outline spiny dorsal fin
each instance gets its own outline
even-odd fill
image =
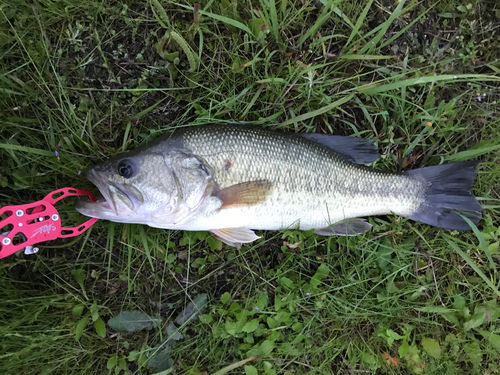
[[[265,180],[256,180],[233,185],[217,192],[214,195],[221,200],[222,203],[220,209],[225,209],[234,207],[251,206],[264,202],[272,191],[272,182]]]
[[[300,136],[325,146],[340,154],[349,161],[356,164],[369,164],[378,159],[380,156],[377,146],[369,140],[357,137],[343,136],[313,133],[301,133]]]
[[[231,246],[235,247],[240,248],[242,243],[247,243],[252,242],[259,238],[252,230],[245,228],[226,228],[224,229],[219,229],[211,230],[215,237],[219,238],[223,242]]]

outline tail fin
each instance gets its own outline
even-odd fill
[[[478,172],[477,167],[480,161],[465,161],[454,163],[422,168],[407,172],[428,186],[425,195],[425,200],[409,218],[413,220],[446,229],[467,230],[471,229],[468,223],[458,214],[453,210],[456,210],[476,224],[481,220],[482,214],[482,207],[473,195],[471,195],[471,190]]]

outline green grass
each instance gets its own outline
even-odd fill
[[[349,373],[408,374],[500,374],[500,312],[499,299],[500,189],[500,5],[494,0],[465,3],[457,0],[387,1],[319,1],[201,2],[197,13],[192,2],[148,1],[96,2],[68,0],[63,2],[14,0],[0,4],[0,206],[37,201],[52,190],[66,186],[94,189],[79,170],[180,126],[238,122],[292,131],[315,131],[374,139],[383,156],[373,165],[382,170],[394,171],[474,158],[483,160],[474,190],[485,208],[485,218],[475,231],[464,233],[441,230],[397,217],[372,217],[373,231],[355,238],[328,238],[295,231],[261,232],[263,238],[238,250],[227,248],[206,233],[177,232],[101,221],[80,237],[41,244],[38,255],[17,254],[0,261],[0,372],[7,374],[148,374],[160,371],[147,365],[156,350],[173,363],[172,374],[344,374]],[[122,334],[106,324],[110,318],[132,309],[162,320],[162,326]],[[178,325],[182,340],[166,327],[200,294],[209,295],[204,313]],[[57,205],[67,225],[85,220],[73,210],[71,200]]]

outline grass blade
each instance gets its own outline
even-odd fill
[[[55,156],[54,152],[35,148],[18,145],[11,144],[7,144],[3,143],[4,144],[0,144],[0,148],[8,150],[20,151],[29,153],[37,155],[55,157]]]
[[[423,12],[418,15],[415,19],[403,28],[389,39],[383,43],[379,46],[379,50],[387,46],[392,45],[394,41],[407,32],[415,23],[419,22],[426,17],[427,13],[429,13],[434,7],[434,5],[433,5],[427,9]]]
[[[279,24],[277,16],[276,5],[275,0],[269,0],[271,28],[272,33],[276,41],[279,45],[283,45],[282,44],[279,31]]]
[[[376,55],[356,55],[349,54],[351,55],[344,55],[339,57],[339,59],[346,60],[386,60],[393,59],[397,56],[390,55],[392,56]]]
[[[334,6],[333,11],[336,14],[344,20],[351,28],[352,30],[355,27],[345,13],[336,6]]]
[[[307,113],[297,116],[285,121],[277,126],[278,128],[290,125],[290,124],[294,124],[300,121],[304,121],[330,111],[351,100],[355,96],[352,94],[344,97],[328,105],[317,110],[311,111]]]
[[[496,275],[496,269],[494,261],[483,236],[475,224],[468,218],[458,212],[458,213],[469,225],[472,229],[478,240],[480,244],[480,246],[486,255],[488,259],[490,266],[490,267],[495,273]]]
[[[401,80],[387,84],[378,83],[365,85],[358,88],[358,91],[369,95],[412,86],[423,84],[447,81],[461,82],[480,81],[491,81],[500,82],[500,77],[490,76],[492,75],[468,74],[463,74],[461,75],[441,75],[427,76],[415,78],[404,79],[401,76]]]
[[[362,12],[358,18],[356,23],[354,27],[349,36],[349,38],[346,43],[344,48],[346,51],[348,47],[349,48],[351,43],[354,38],[358,34],[361,27],[366,18],[368,12],[373,2],[373,0],[369,0]]]
[[[216,14],[202,10],[200,9],[199,11],[200,15],[206,16],[222,22],[229,25],[233,26],[248,33],[248,34],[252,35],[251,31],[247,26],[240,22],[227,17]],[[192,6],[188,6],[183,4],[175,3],[171,3],[173,4],[188,10],[193,11],[194,7]]]
[[[398,5],[391,15],[381,26],[382,26],[378,34],[367,43],[366,43],[364,47],[359,50],[359,54],[364,54],[368,53],[369,54],[376,49],[376,47],[389,28],[392,24],[395,19],[401,15],[406,0],[402,0]]]
[[[160,23],[165,29],[170,29],[171,27],[170,21],[168,16],[165,10],[158,0],[151,0],[152,3],[156,9],[159,14],[160,18],[156,17],[157,19]]]
[[[460,152],[453,154],[448,155],[444,157],[444,160],[453,162],[474,159],[480,156],[494,152],[500,149],[500,139],[496,138],[496,139],[485,140],[465,151]]]
[[[151,111],[155,109],[168,98],[170,97],[166,96],[165,97],[161,99],[149,107],[140,112],[136,114],[131,117],[131,120],[136,120],[142,117]]]
[[[15,95],[19,95],[23,96],[24,94],[19,92],[4,88],[0,88],[0,93]]]
[[[472,260],[466,253],[461,250],[457,244],[453,241],[453,237],[443,234],[443,237],[450,246],[452,248],[465,260],[468,264],[485,282],[495,293],[496,295],[500,297],[500,293],[497,288],[492,282],[481,270]]]
[[[240,22],[229,18],[212,13],[203,11],[200,10],[200,14],[217,20],[235,27],[240,29],[250,34],[251,35],[252,34],[250,30],[247,26]]]
[[[213,374],[211,375],[224,375],[233,370],[244,365],[245,364],[258,358],[260,356],[252,356],[254,357],[250,357],[243,360],[227,366]]]
[[[333,5],[336,5],[338,1],[333,0],[329,0],[323,7],[322,12],[314,24],[300,39],[297,46],[301,46],[308,38],[316,33],[321,27],[330,17],[330,16],[333,11]]]

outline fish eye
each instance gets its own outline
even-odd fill
[[[200,164],[199,167],[199,169],[205,173],[207,175],[209,175],[209,173],[205,165],[204,164]]]
[[[134,164],[127,160],[123,160],[118,164],[118,168],[117,169],[119,174],[123,177],[127,179],[131,178],[135,173],[135,169]]]

